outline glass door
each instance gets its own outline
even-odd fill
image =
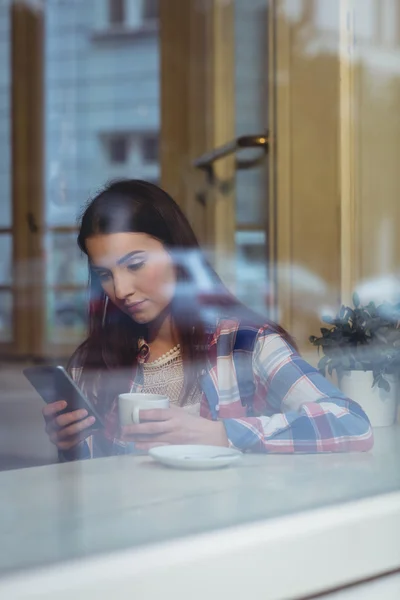
[[[0,170],[0,183],[2,192],[0,202],[0,337],[0,346],[7,349],[12,343],[14,339],[13,314],[14,301],[13,278],[13,220],[11,194],[11,162],[10,141],[11,133],[9,116],[10,110],[11,86],[10,66],[11,34],[9,4],[3,1],[0,5],[0,24],[2,33],[0,43],[0,74],[1,79],[0,92],[0,150],[2,159]]]
[[[229,282],[229,272],[225,278],[240,298],[252,307],[280,322],[292,332],[303,351],[310,351],[309,336],[319,331],[324,313],[334,314],[342,302],[349,302],[355,290],[367,290],[366,298],[383,300],[387,291],[393,299],[399,298],[398,283],[399,238],[396,234],[400,205],[397,199],[400,183],[396,160],[398,153],[399,78],[394,58],[400,50],[399,5],[397,1],[327,0],[236,0],[223,4],[232,8],[233,58],[231,64],[226,43],[221,55],[215,50],[211,62],[232,66],[234,82],[234,111],[225,80],[220,93],[225,94],[226,114],[233,115],[236,140],[249,135],[267,135],[269,152],[265,160],[257,160],[253,149],[244,150],[236,162],[234,191],[209,177],[208,183],[218,189],[221,203],[229,199],[235,203],[234,245],[230,246],[229,232],[225,231],[225,253],[233,246],[235,277]],[[221,141],[229,144],[213,147],[194,164],[207,172],[207,160],[220,164],[239,149],[226,137]],[[243,161],[252,163],[252,168],[242,169]],[[229,20],[225,18],[225,27],[221,34],[226,36]],[[228,271],[226,255],[222,270]]]
[[[236,293],[243,302],[262,314],[270,314],[270,294],[268,256],[268,149],[263,156],[258,149],[250,149],[240,154],[241,159],[250,160],[259,156],[261,160],[249,169],[239,169],[236,173],[236,222],[235,241]],[[234,0],[235,78],[235,130],[238,137],[251,134],[268,136],[268,10],[268,0]]]
[[[303,349],[309,348],[309,334],[318,334],[322,315],[336,313],[341,302],[351,302],[353,291],[358,291],[365,302],[400,301],[399,278],[399,238],[398,234],[400,174],[398,163],[400,93],[397,60],[400,50],[400,4],[395,0],[342,0],[338,3],[327,0],[274,0],[269,3],[270,58],[269,62],[270,176],[270,236],[275,272],[276,304],[280,321],[292,331]]]
[[[158,10],[157,3],[139,0],[125,0],[119,3],[109,0],[73,0],[68,2],[46,2],[45,7],[45,173],[45,307],[44,352],[49,356],[55,352],[67,356],[85,336],[87,324],[87,264],[76,244],[78,219],[89,199],[109,181],[116,178],[137,177],[155,182],[159,181],[159,75]]]
[[[111,0],[56,0],[49,2],[13,2],[0,2],[1,55],[0,146],[2,154],[0,216],[0,350],[3,356],[40,359],[67,358],[85,336],[87,323],[87,265],[76,244],[77,223],[86,203],[107,182],[115,178],[135,177],[158,182],[160,177],[159,156],[159,48],[158,3],[145,0],[125,0],[119,4]]]

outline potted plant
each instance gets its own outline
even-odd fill
[[[335,317],[324,317],[323,321],[330,327],[321,328],[321,337],[311,336],[309,341],[323,353],[318,365],[320,371],[323,375],[336,373],[339,385],[344,394],[359,403],[367,414],[373,426],[391,425],[395,421],[399,387],[400,359],[400,304],[383,303],[377,306],[372,302],[362,306],[358,294],[353,294],[354,307],[342,306]]]

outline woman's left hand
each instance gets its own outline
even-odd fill
[[[229,446],[224,424],[220,421],[214,421],[191,415],[182,408],[178,407],[171,407],[167,409],[140,410],[141,423],[122,427],[122,440],[129,442],[134,442],[136,448],[146,450],[156,446],[176,444],[202,444],[220,446]]]

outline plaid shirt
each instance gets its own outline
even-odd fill
[[[243,451],[286,453],[300,453],[366,451],[373,446],[373,434],[367,417],[358,404],[347,398],[314,368],[301,358],[285,340],[268,326],[258,328],[242,324],[237,320],[220,320],[210,337],[207,365],[201,376],[202,395],[200,413],[203,418],[223,421],[230,445]],[[82,448],[81,458],[126,452],[130,449],[116,438],[117,424],[116,400],[106,419],[106,431],[97,433],[98,440],[89,439]],[[137,377],[131,384],[131,391],[141,391],[141,381]],[[71,373],[79,385],[81,369],[74,368]],[[243,391],[247,387],[248,402],[244,402]]]

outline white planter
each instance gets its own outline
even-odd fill
[[[346,396],[355,401],[360,405],[367,415],[373,427],[390,426],[395,422],[399,387],[398,378],[393,375],[386,375],[385,377],[390,385],[390,391],[387,392],[376,385],[372,387],[373,378],[372,371],[348,371],[341,379],[340,384],[340,388]]]

